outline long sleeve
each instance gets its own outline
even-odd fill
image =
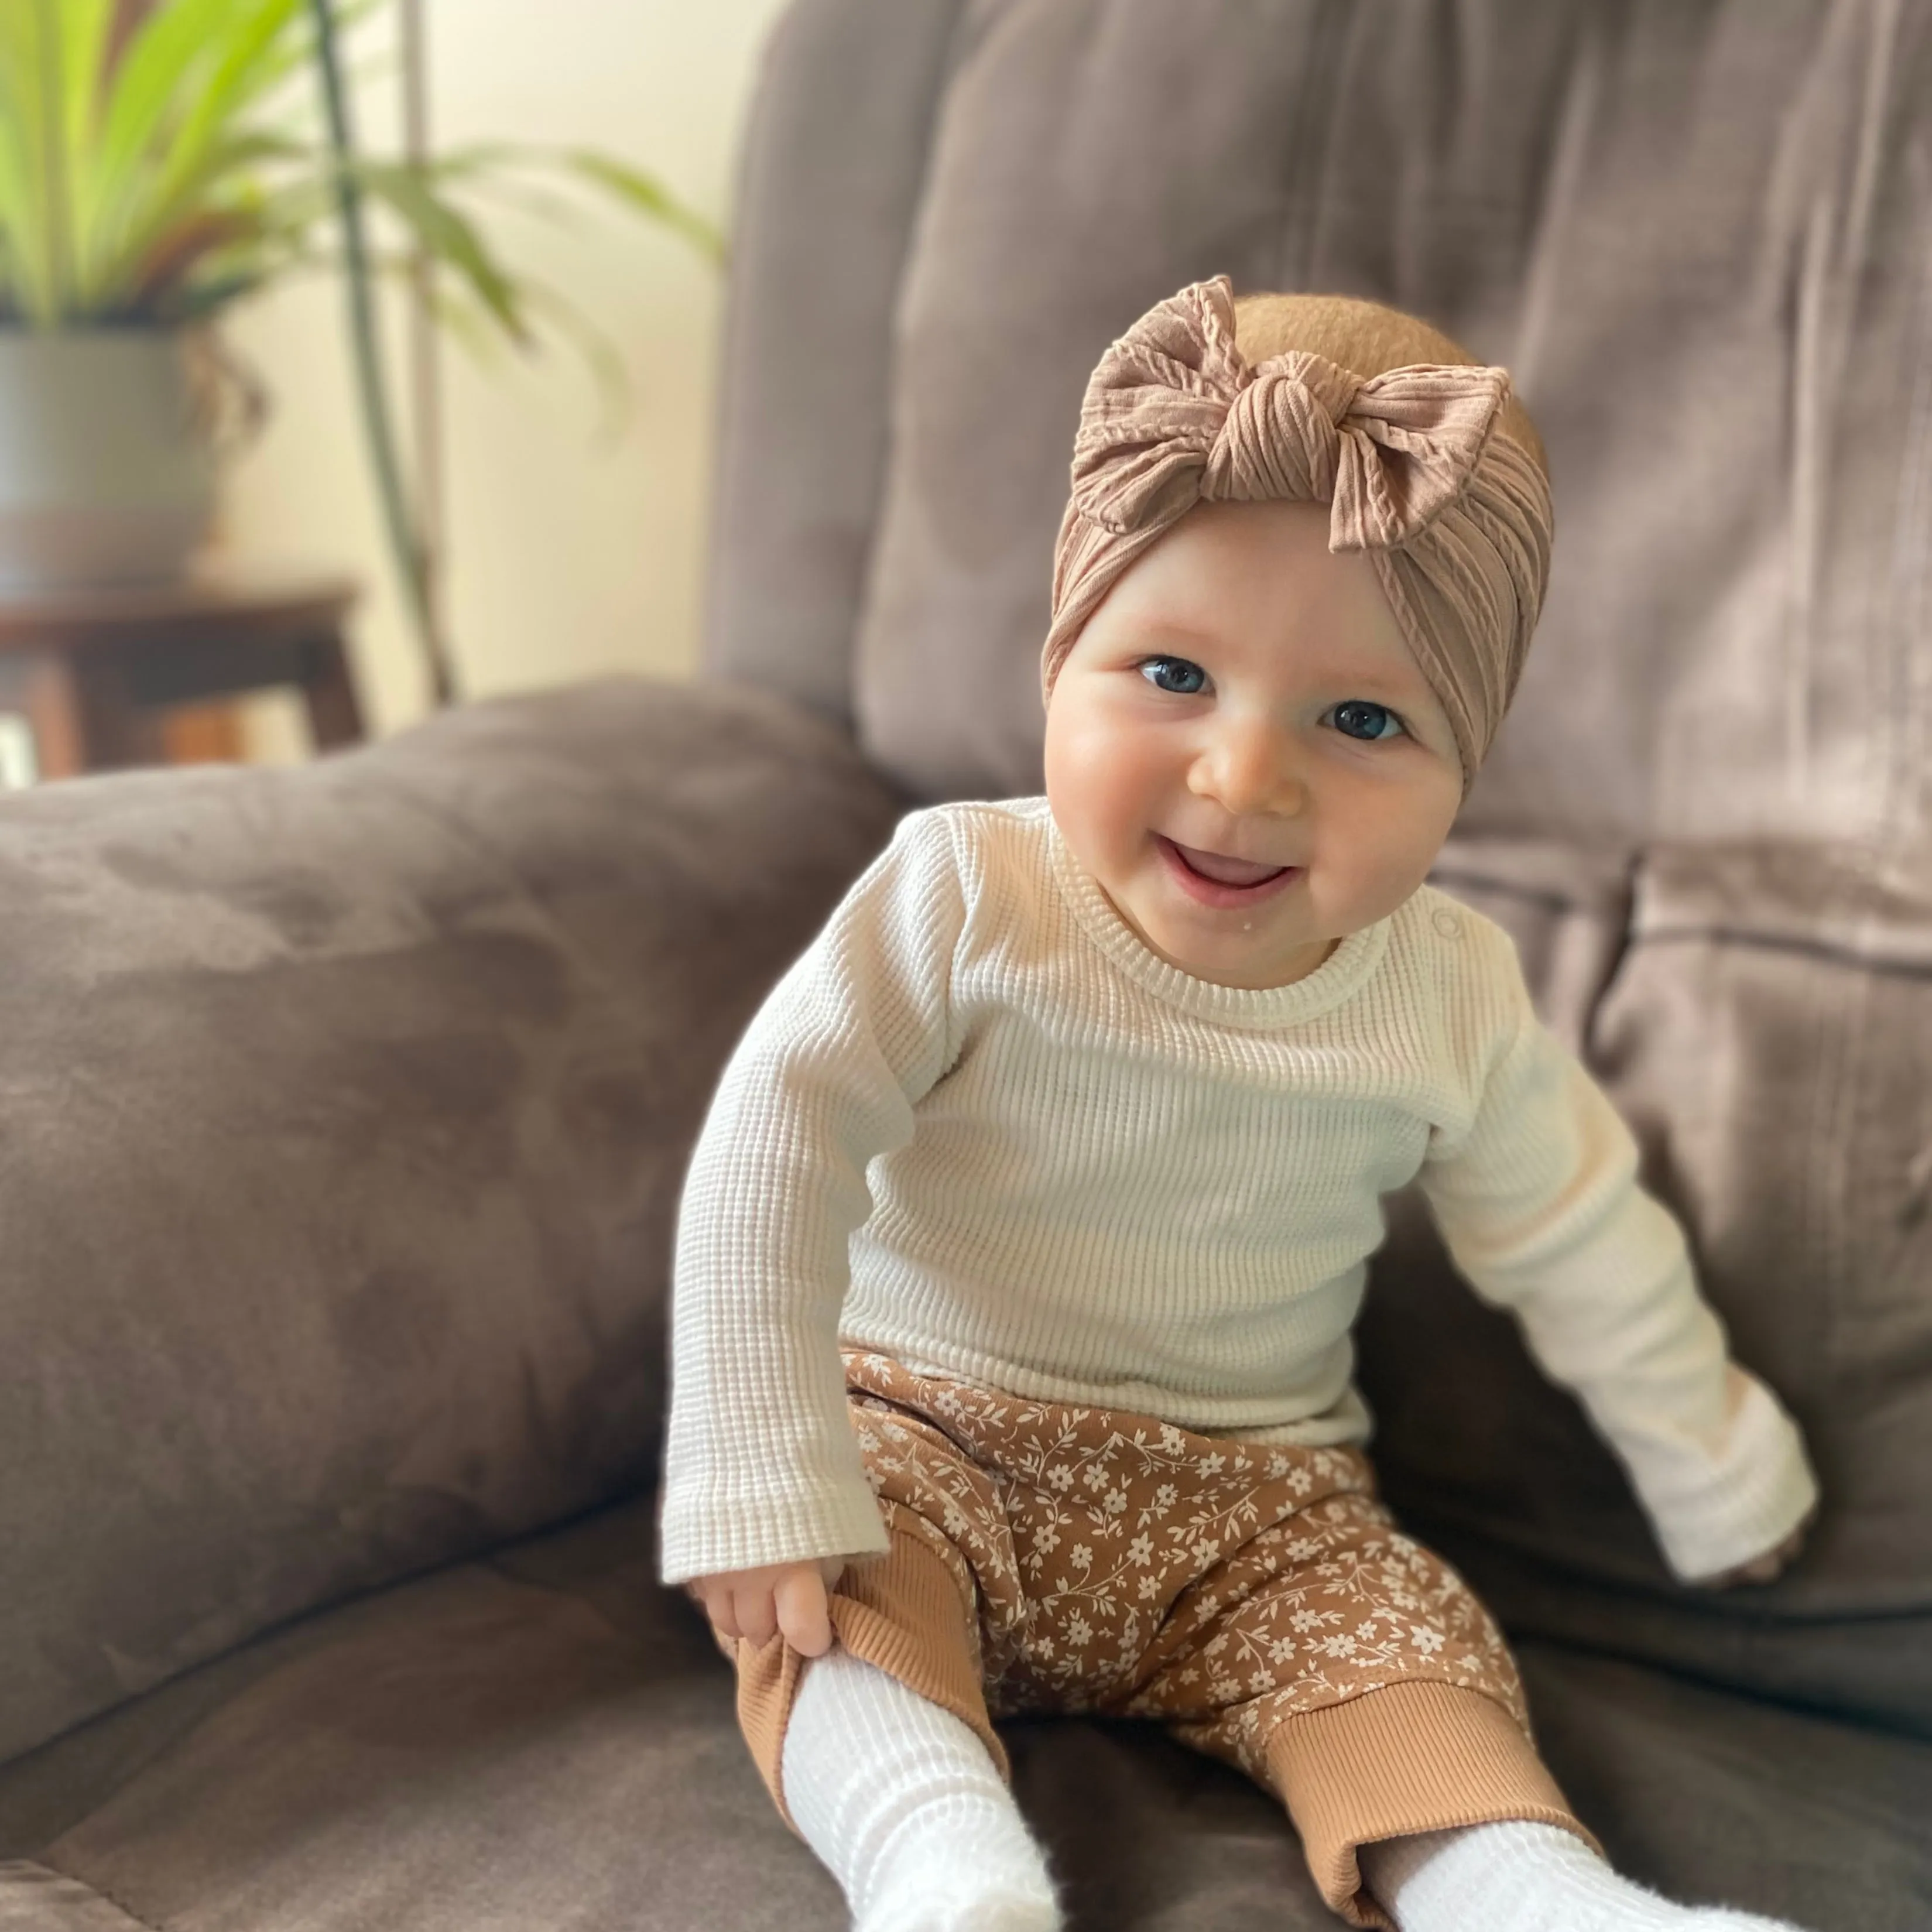
[[[1683,1231],[1673,1215],[1638,1184],[1638,1150],[1630,1130],[1585,1068],[1528,1010],[1526,994],[1513,1036],[1488,1076],[1473,1126],[1454,1146],[1432,1150],[1420,1178],[1451,1256],[1481,1298],[1514,1312],[1532,1355],[1550,1376],[1574,1391],[1626,1468],[1673,1570],[1685,1580],[1709,1576],[1768,1550],[1797,1524],[1816,1496],[1816,1484],[1796,1426],[1766,1387],[1731,1360],[1720,1321],[1698,1289]]]
[[[838,1342],[839,1315],[849,1279],[848,1238],[871,1210],[868,1163],[911,1139],[914,1106],[946,1070],[951,965],[968,910],[953,838],[943,813],[911,812],[761,1006],[727,1064],[694,1151],[680,1202],[674,1259],[670,1384],[661,1534],[661,1576],[669,1584],[701,1575],[825,1556],[884,1551],[889,1543],[848,1418]]]

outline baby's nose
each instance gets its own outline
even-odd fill
[[[1306,804],[1306,786],[1292,736],[1265,719],[1229,722],[1221,727],[1197,763],[1196,789],[1212,797],[1232,815],[1292,814],[1301,810]]]

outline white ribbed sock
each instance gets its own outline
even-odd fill
[[[1063,1924],[1046,1862],[982,1742],[963,1721],[836,1645],[807,1667],[788,1724],[781,1768],[786,1803],[803,1837],[842,1886],[854,1915],[854,1932],[1060,1932]]]
[[[1619,1876],[1575,1834],[1556,1826],[1528,1821],[1508,1821],[1390,1839],[1363,1846],[1358,1855],[1365,1886],[1405,1932],[1799,1932],[1788,1923],[1729,1909],[1679,1906]]]

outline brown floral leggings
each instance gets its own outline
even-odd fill
[[[1156,1719],[1184,1743],[1238,1766],[1285,1802],[1330,1907],[1360,1926],[1390,1923],[1360,1886],[1354,1847],[1388,1836],[1504,1817],[1537,1819],[1568,1828],[1596,1846],[1535,1754],[1519,1676],[1499,1630],[1455,1571],[1396,1528],[1359,1449],[1256,1444],[1202,1436],[1147,1416],[1016,1397],[951,1376],[916,1374],[883,1354],[848,1347],[842,1352],[850,1420],[892,1540],[888,1554],[856,1559],[832,1591],[830,1610],[838,1641],[970,1724],[1009,1780],[1011,1768],[992,1720],[1036,1711]],[[766,1645],[719,1640],[738,1668],[740,1719],[768,1790],[789,1826],[778,1775],[784,1726],[806,1660],[776,1635]]]

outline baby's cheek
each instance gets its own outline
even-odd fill
[[[1342,840],[1331,850],[1318,854],[1310,881],[1315,909],[1326,925],[1339,932],[1355,932],[1369,926],[1399,908],[1423,880],[1433,854],[1419,848],[1407,850],[1378,846],[1370,842]]]

